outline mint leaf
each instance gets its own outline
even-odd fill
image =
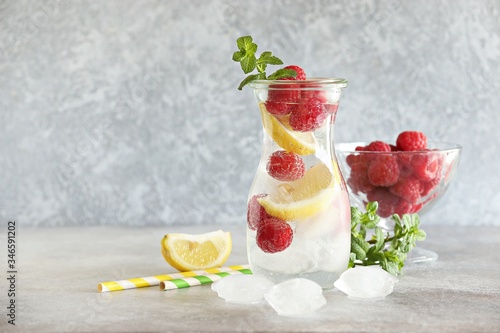
[[[385,264],[382,268],[392,275],[396,275],[398,274],[400,269],[398,264],[396,262],[388,260],[387,261],[386,259]]]
[[[273,73],[274,74],[269,75],[268,80],[277,80],[283,78],[289,78],[291,77],[296,78],[297,74],[298,73],[294,70],[290,69],[280,69]]]
[[[253,41],[252,36],[244,36],[237,39],[237,45],[240,50],[233,53],[233,61],[240,62],[241,67],[245,74],[247,74],[251,72],[255,69],[257,60],[255,56],[255,52],[257,51],[257,45]]]
[[[253,55],[249,56],[244,56],[240,61],[240,63],[241,67],[245,74],[247,74],[251,72],[255,69],[256,65],[256,57]]]
[[[241,51],[237,51],[233,53],[233,55],[232,60],[236,62],[240,62],[244,57],[244,53],[241,52]]]
[[[242,90],[243,87],[252,81],[257,80],[264,80],[265,78],[265,74],[263,73],[258,73],[260,74],[255,74],[247,76],[240,84],[238,88],[238,90]]]
[[[417,241],[421,241],[425,239],[426,238],[426,234],[424,230],[418,230],[416,233],[416,239]]]
[[[237,39],[237,45],[240,50],[241,51],[246,54],[250,54],[252,55],[256,52],[257,48],[257,44],[253,43],[253,38],[250,36],[243,36]]]
[[[426,234],[423,230],[419,229],[420,224],[420,220],[417,214],[404,214],[401,216],[395,214],[391,216],[395,226],[392,232],[388,232],[377,226],[380,218],[376,213],[378,206],[378,202],[371,202],[366,205],[366,212],[362,213],[357,207],[351,207],[351,252],[350,256],[349,267],[353,267],[356,265],[380,265],[384,270],[396,276],[404,266],[407,255],[415,246],[416,241],[425,239]],[[370,239],[366,241],[366,234],[372,234]],[[371,229],[374,233],[367,233]]]
[[[277,57],[273,56],[271,52],[267,51],[263,52],[257,61],[259,63],[274,65],[279,65],[283,64],[283,61]]]
[[[267,78],[266,70],[268,65],[282,65],[283,61],[279,58],[275,56],[269,51],[264,51],[258,58],[256,54],[258,47],[253,41],[252,36],[242,36],[235,41],[239,50],[233,53],[232,60],[240,63],[241,68],[246,75],[257,69],[258,73],[246,77],[240,84],[238,88],[240,91],[247,84],[253,80],[259,79],[266,80],[275,80],[283,78],[296,78],[297,74],[296,71],[289,69],[280,69],[275,72],[268,77]]]
[[[377,213],[376,212],[378,209],[378,202],[376,201],[372,202],[368,202],[366,206],[366,210],[368,214],[369,213],[373,215]]]
[[[348,265],[348,268],[353,268],[355,266],[356,256],[354,253],[350,253],[350,257]]]
[[[356,259],[360,260],[364,260],[366,256],[366,252],[368,251],[370,247],[369,243],[364,240],[364,239],[356,237],[355,237],[351,239],[351,251],[356,254]]]
[[[381,250],[382,250],[383,247],[385,243],[385,237],[381,227],[376,227],[375,230],[375,240],[376,238],[375,248],[377,252]]]
[[[354,227],[358,224],[359,224],[360,219],[362,214],[360,210],[357,207],[351,206],[351,221],[352,227]]]
[[[261,55],[257,60],[257,69],[260,73],[264,73],[267,67],[267,65],[279,65],[284,63],[278,58],[272,55],[272,53],[268,51],[264,51]]]

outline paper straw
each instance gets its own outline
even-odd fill
[[[221,273],[234,271],[248,269],[249,265],[235,265],[237,266],[232,266],[193,271],[176,273],[153,276],[148,277],[136,278],[125,280],[102,282],[98,284],[97,289],[100,293],[115,291],[140,288],[145,287],[158,286],[162,281],[166,281],[195,276],[201,276]]]
[[[229,275],[244,274],[252,274],[251,269],[240,269],[242,270],[237,270],[206,275],[202,275],[176,279],[167,281],[162,281],[160,284],[160,289],[165,291],[169,290],[185,288],[202,285],[210,284],[223,278]]]

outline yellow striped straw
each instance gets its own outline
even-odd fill
[[[151,276],[150,277],[134,278],[125,280],[101,282],[97,286],[97,290],[102,293],[107,292],[124,290],[155,286],[159,286],[161,282],[196,276],[202,276],[215,274],[219,273],[237,271],[249,268],[249,265],[235,265],[237,266],[232,266],[193,271]]]

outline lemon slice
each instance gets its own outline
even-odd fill
[[[162,241],[162,253],[166,261],[173,267],[181,271],[202,270],[212,268],[221,267],[230,255],[232,247],[231,233],[219,230],[212,232],[203,234],[195,235],[178,233],[174,233],[165,235]]]
[[[269,215],[288,221],[306,218],[311,216],[322,210],[327,206],[330,205],[334,195],[332,188],[335,182],[332,174],[328,168],[324,163],[320,163],[307,170],[304,176],[296,181],[279,184],[275,191],[266,196],[257,199]]]
[[[268,113],[264,103],[260,103],[259,105],[262,117],[263,125],[266,131],[279,146],[285,150],[291,152],[301,155],[315,154],[316,140],[313,133],[309,132],[299,132],[291,130],[288,125],[281,122],[274,116]],[[282,120],[286,120],[285,116]]]

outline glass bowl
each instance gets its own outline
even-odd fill
[[[367,202],[377,201],[379,205],[378,213],[381,218],[380,226],[387,229],[392,229],[393,225],[390,216],[395,213],[400,215],[410,213],[418,213],[420,217],[428,213],[431,207],[443,196],[454,176],[460,159],[461,145],[452,143],[430,141],[427,145],[428,149],[421,151],[398,151],[384,152],[355,150],[370,144],[366,142],[339,143],[335,147],[340,168],[348,188],[351,204],[364,211]],[[437,254],[421,252],[419,256],[414,256],[413,262],[432,261],[437,260]]]

